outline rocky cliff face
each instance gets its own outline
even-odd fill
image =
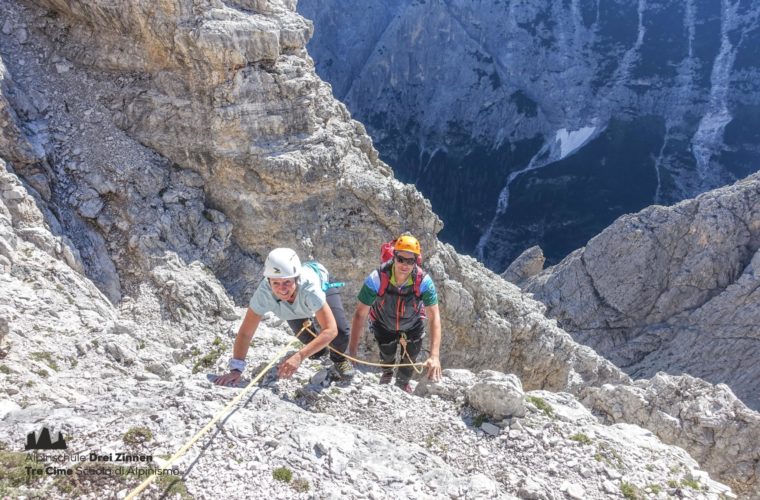
[[[602,2],[597,0],[463,1],[394,0],[360,9],[345,9],[335,0],[301,0],[299,10],[317,26],[309,47],[320,75],[332,84],[335,95],[366,125],[385,161],[392,165],[400,179],[417,184],[446,224],[441,237],[463,252],[475,254],[493,270],[501,272],[522,250],[539,243],[552,264],[582,245],[623,213],[635,212],[651,204],[670,204],[744,177],[760,166],[757,135],[760,100],[758,46],[760,39],[758,0],[723,2],[652,0]]]
[[[760,297],[758,293],[760,256],[760,176],[756,174],[732,186],[714,191],[671,207],[651,207],[637,214],[622,217],[582,248],[557,265],[526,281],[524,287],[547,305],[549,314],[578,341],[590,346],[635,377],[649,377],[660,371],[691,374],[715,383],[726,383],[746,403],[756,409],[760,407],[760,396],[757,391],[760,373],[756,360],[760,354]]]
[[[2,175],[0,215],[0,348],[3,427],[0,435],[5,447],[15,452],[26,434],[42,425],[61,426],[73,450],[170,452],[223,405],[225,391],[208,386],[204,372],[222,370],[242,311],[233,304],[244,301],[259,278],[261,256],[274,246],[289,245],[324,262],[334,275],[350,283],[344,294],[350,312],[358,282],[377,264],[379,244],[405,228],[423,236],[427,266],[439,286],[444,322],[443,361],[445,365],[512,372],[524,390],[569,391],[601,411],[631,385],[628,377],[543,316],[545,308],[477,263],[434,239],[441,223],[414,187],[397,182],[379,159],[369,138],[316,75],[304,47],[311,26],[293,12],[292,4],[276,2],[44,2],[25,4],[1,0],[0,54],[6,67],[0,99]],[[352,407],[349,395],[367,390],[370,399],[399,406],[398,421],[409,417],[398,396],[364,387],[375,380],[361,378],[344,394],[307,388],[294,407],[287,396],[304,381],[267,383],[259,406],[241,412],[235,436],[253,439],[235,447],[238,460],[260,464],[250,474],[235,465],[219,475],[230,492],[241,492],[240,480],[276,494],[290,491],[272,479],[271,467],[288,464],[327,495],[376,489],[379,497],[398,491],[397,472],[379,459],[397,438],[381,426],[369,433],[341,419]],[[519,477],[489,468],[471,484],[464,461],[474,455],[474,439],[457,440],[457,409],[447,406],[445,445],[463,447],[466,452],[435,458],[417,448],[399,457],[414,461],[416,470],[436,469],[436,486],[412,485],[408,493],[470,495],[518,494],[521,488],[547,498],[558,488],[578,497],[580,477],[594,477],[587,495],[598,498],[634,479],[642,489],[656,479],[675,491],[691,480],[723,492],[676,450],[667,452],[684,472],[672,478],[630,465],[631,477],[597,466],[566,474],[557,467],[531,483],[536,460],[526,452]],[[675,420],[687,415],[696,430],[679,436],[681,446],[695,450],[705,427],[741,425],[749,434],[731,434],[705,448],[725,462],[710,462],[711,471],[740,492],[754,491],[758,480],[757,450],[734,441],[759,442],[757,415],[727,396],[710,407],[683,409],[672,395]],[[480,387],[464,400],[475,380],[447,392],[469,412],[476,408],[511,433],[514,420],[504,422],[503,405],[484,406],[489,392]],[[523,448],[565,446],[568,433],[585,432],[573,416],[549,434],[539,431],[547,422],[538,414]],[[324,436],[323,421],[313,416],[310,397],[339,417],[327,422],[357,436],[355,447],[345,450]],[[272,356],[282,325],[271,320],[250,352],[255,364]],[[136,423],[148,427],[157,437],[153,447],[121,439]],[[120,490],[125,484],[88,483],[93,496]],[[203,495],[223,486],[191,481],[192,494]],[[479,453],[506,456],[499,444],[491,441]],[[438,402],[427,400],[416,410],[433,414]],[[591,387],[616,388],[593,397],[582,391]],[[614,450],[626,437],[599,438]],[[229,451],[214,450],[214,459],[230,463]],[[558,396],[556,404],[576,408],[570,396]],[[658,437],[668,444],[676,437],[659,429]],[[291,415],[270,429],[273,415]],[[646,423],[640,411],[631,416],[631,423]],[[372,423],[386,413],[362,413]],[[657,442],[634,429],[629,432],[650,443]],[[256,434],[274,451],[265,455]],[[710,412],[718,416],[708,422],[698,420]],[[578,463],[593,449],[581,448]],[[594,437],[609,432],[592,426]],[[306,366],[300,377],[320,368]],[[660,397],[654,390],[639,399]],[[615,462],[613,452],[598,454]]]
[[[126,17],[140,19],[145,13],[113,4],[80,6],[77,2],[55,6],[61,14],[41,16],[36,22],[59,51],[91,68],[87,82],[103,104],[78,96],[79,82],[71,79],[70,59],[52,55],[67,71],[45,76],[43,64],[37,78],[59,79],[52,86],[71,95],[62,100],[37,127],[57,132],[47,144],[64,185],[61,196],[76,212],[69,220],[72,227],[82,226],[91,240],[99,237],[107,243],[79,245],[96,254],[88,268],[114,301],[133,275],[138,281],[171,251],[187,262],[200,261],[221,277],[242,302],[258,280],[258,255],[265,255],[272,246],[290,246],[325,263],[334,275],[348,281],[349,302],[366,274],[377,265],[379,244],[405,228],[423,236],[430,271],[441,285],[443,299],[452,305],[443,312],[449,334],[474,348],[464,351],[451,342],[444,351],[450,363],[519,368],[522,361],[494,354],[490,346],[497,338],[506,348],[529,337],[548,337],[547,343],[567,343],[570,338],[545,322],[538,303],[524,302],[516,286],[499,292],[501,282],[473,260],[461,257],[432,238],[441,224],[416,189],[390,178],[390,170],[380,162],[360,124],[349,119],[344,107],[330,97],[327,87],[314,75],[304,48],[285,44],[279,49],[289,52],[270,60],[254,52],[246,56],[254,59],[239,68],[234,56],[217,54],[238,35],[224,30],[241,29],[232,21],[216,25],[219,46],[210,50],[195,39],[202,36],[195,31],[185,44],[178,44],[157,63],[149,57],[162,51],[169,33],[155,26],[145,34],[143,23],[126,24],[143,55],[120,59],[86,51],[85,42],[95,37],[106,40],[103,46],[120,41],[114,34]],[[607,362],[569,344],[557,357],[543,357],[541,343],[528,342],[537,349],[523,354],[548,367],[525,382],[531,387],[569,388],[584,380],[599,382],[622,380]],[[249,16],[233,7],[209,6],[191,14],[199,21],[227,16],[271,17],[271,23],[298,22],[308,36],[308,24],[293,14],[266,13]],[[72,133],[64,115],[80,112],[85,134]],[[95,16],[101,23],[65,25],[87,15]],[[174,60],[189,50],[195,65],[185,66]],[[263,36],[259,29],[246,23],[245,38]],[[184,12],[173,4],[160,5],[169,13]],[[266,121],[282,123],[267,132],[261,128]],[[159,11],[149,22],[162,24]],[[568,355],[579,360],[577,367],[567,361]],[[137,149],[134,139],[150,147]],[[483,333],[474,338],[470,333],[473,328]],[[483,310],[499,311],[483,316]]]

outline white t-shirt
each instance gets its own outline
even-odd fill
[[[267,312],[272,312],[282,320],[311,319],[317,311],[322,308],[326,301],[325,294],[322,289],[322,279],[311,267],[304,265],[301,270],[295,299],[292,304],[286,301],[277,299],[274,294],[267,278],[263,279],[257,288],[249,303],[249,307],[257,314],[262,316]],[[319,264],[320,271],[324,270],[324,277],[327,278],[327,271]]]

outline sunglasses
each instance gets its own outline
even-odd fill
[[[403,257],[399,255],[395,255],[395,259],[397,263],[409,265],[413,265],[416,261],[416,257],[411,257],[409,258]]]

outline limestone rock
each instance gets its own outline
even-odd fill
[[[543,269],[545,258],[542,249],[538,246],[533,246],[525,251],[517,257],[501,275],[502,278],[515,284],[519,284],[523,281],[540,273]]]
[[[120,363],[126,365],[130,365],[134,363],[136,353],[134,348],[126,345],[124,339],[120,339],[119,342],[113,341],[106,343],[104,347],[106,352],[111,358]]]
[[[749,134],[732,134],[730,130],[753,130],[753,119],[738,110],[760,104],[760,63],[751,47],[760,42],[753,23],[757,3],[713,3],[693,9],[686,3],[658,0],[615,4],[616,8],[596,10],[593,0],[554,3],[543,0],[521,0],[519,7],[504,8],[504,2],[425,2],[401,0],[371,4],[364,9],[344,9],[342,0],[299,0],[298,11],[314,21],[315,35],[308,48],[320,75],[333,86],[335,96],[346,104],[355,118],[365,122],[386,161],[401,168],[423,188],[447,226],[446,236],[456,247],[481,252],[480,259],[499,272],[522,251],[539,240],[547,241],[544,251],[555,259],[595,235],[595,227],[651,203],[672,203],[725,184],[759,169],[760,161],[756,138]],[[731,115],[731,125],[717,118],[716,97]],[[687,50],[692,32],[702,41],[703,52]],[[653,177],[629,179],[626,174],[641,168]],[[712,78],[703,74],[704,68],[716,69]],[[727,29],[740,38],[722,38]],[[599,144],[619,144],[600,151]],[[668,18],[668,24],[647,21]],[[663,181],[655,184],[656,173]]]
[[[488,422],[483,422],[485,423],[481,424],[481,429],[486,433],[490,435],[495,437],[499,435],[501,433],[501,429],[499,427]]]
[[[503,419],[507,417],[521,417],[525,415],[524,395],[520,381],[515,375],[507,375],[488,370],[484,370],[478,374],[478,382],[467,390],[467,399],[470,405],[497,420]]]
[[[23,99],[22,93],[14,84],[2,58],[0,58],[0,157],[13,162],[21,166],[34,163],[41,160],[42,152],[34,147],[27,136],[23,131],[21,123],[13,105],[10,100],[12,95],[17,100]]]
[[[475,384],[478,379],[471,371],[463,369],[444,369],[442,379],[438,382],[432,382],[426,377],[420,380],[419,384],[415,387],[415,394],[421,396],[435,395],[447,400],[454,401],[461,398],[464,401],[466,391]]]
[[[446,331],[451,341],[442,345],[442,356],[447,364],[467,367],[474,370],[493,369],[516,374],[527,390],[542,388],[573,391],[585,384],[599,384],[615,380],[626,381],[626,377],[610,363],[596,355],[592,350],[578,345],[552,321],[546,321],[541,304],[528,298],[515,286],[504,281],[471,258],[457,255],[449,245],[439,244],[434,255],[426,261],[426,266],[436,283],[440,300],[448,306],[441,311]]]
[[[144,273],[169,251],[204,262],[239,289],[249,291],[259,269],[240,255],[263,257],[274,245],[296,248],[303,258],[316,258],[326,265],[333,276],[348,283],[343,297],[355,297],[366,274],[376,267],[379,245],[405,228],[421,237],[430,273],[439,285],[443,320],[451,342],[444,343],[442,357],[449,365],[499,369],[520,375],[526,387],[571,390],[585,384],[623,381],[625,377],[590,350],[576,348],[565,333],[542,317],[542,308],[471,259],[459,256],[432,236],[442,226],[425,199],[412,187],[388,178],[389,169],[378,161],[362,126],[351,120],[344,106],[335,101],[328,86],[319,80],[293,29],[307,41],[312,27],[285,4],[273,2],[249,19],[231,7],[216,8],[205,4],[171,14],[168,5],[158,4],[146,19],[143,4],[42,2],[61,14],[60,23],[76,27],[60,49],[83,66],[113,70],[137,70],[156,76],[127,82],[117,94],[115,121],[128,134],[196,176],[192,184],[204,190],[180,189],[169,171],[156,163],[140,168],[126,166],[131,177],[109,167],[100,171],[123,194],[105,207],[85,205],[85,215],[97,214],[100,225],[109,231],[108,241],[129,241],[110,249],[118,265],[141,267]],[[130,38],[130,56],[115,62],[112,54]],[[100,46],[81,51],[78,44],[95,36]],[[211,206],[225,218],[219,218],[207,215]],[[197,25],[198,33],[188,33],[188,25]],[[285,37],[272,37],[277,32],[289,32]],[[142,210],[146,202],[156,210]]]
[[[760,475],[760,415],[748,408],[734,396],[726,385],[713,386],[703,381],[687,376],[676,377],[661,373],[651,379],[637,381],[633,386],[607,385],[584,390],[585,402],[596,413],[602,414],[611,422],[624,422],[633,423],[649,429],[665,441],[686,448],[705,467],[729,479],[729,483],[739,491],[755,492]]]
[[[13,377],[0,378],[0,389],[22,408],[0,426],[0,439],[7,442],[43,423],[64,421],[85,450],[120,444],[130,422],[142,420],[156,433],[155,454],[172,454],[192,428],[201,427],[223,404],[230,390],[209,385],[205,376],[223,370],[243,313],[233,303],[245,304],[260,275],[262,257],[274,246],[294,246],[304,258],[319,258],[336,278],[349,283],[344,292],[348,312],[363,277],[377,266],[379,244],[406,229],[422,237],[426,267],[438,285],[442,308],[444,365],[513,373],[525,388],[574,392],[608,383],[627,388],[629,378],[544,317],[545,307],[475,262],[434,239],[442,225],[418,191],[393,179],[365,132],[317,77],[304,46],[312,29],[289,1],[175,2],[43,1],[36,6],[0,0],[1,11],[16,25],[34,26],[23,46],[0,36],[1,48],[28,62],[18,82],[51,97],[37,138],[51,163],[44,171],[52,195],[38,197],[22,178],[41,173],[33,169],[1,170],[0,250],[11,273],[0,273],[0,317],[7,318],[10,351],[4,361]],[[416,398],[394,388],[379,388],[373,375],[359,374],[356,386],[300,389],[320,369],[305,362],[292,380],[278,381],[271,371],[249,404],[235,413],[235,432],[253,441],[225,440],[209,463],[232,463],[229,469],[200,470],[187,486],[199,495],[241,495],[242,488],[280,497],[293,496],[290,487],[272,480],[272,469],[288,463],[326,497],[465,496],[470,491],[506,498],[518,491],[517,481],[534,471],[549,499],[564,481],[585,485],[579,470],[558,467],[567,459],[558,451],[545,469],[548,448],[572,448],[574,463],[591,462],[590,450],[569,438],[585,424],[565,395],[547,399],[564,418],[553,419],[533,409],[507,434],[494,438],[468,426],[477,410],[462,406],[467,383],[442,383],[440,397]],[[609,446],[625,451],[633,434],[642,445],[623,457],[626,467],[644,481],[665,477],[668,464],[681,463],[690,470],[700,467],[684,453],[627,428],[610,428]],[[263,366],[288,342],[284,324],[265,320],[249,353],[249,366]],[[338,449],[326,438],[301,448],[298,437],[328,425],[354,437],[352,450]],[[648,449],[659,449],[668,463],[654,473],[641,469]],[[20,120],[42,112],[32,103],[12,104]],[[104,419],[114,407],[127,417],[115,424]],[[505,475],[502,457],[518,456]],[[34,352],[36,372],[23,369]],[[431,484],[407,480],[430,474]],[[406,425],[412,420],[430,422],[427,427]],[[236,465],[238,456],[252,468]],[[82,273],[70,263],[80,259]],[[596,436],[608,430],[591,427]]]
[[[186,267],[180,267],[177,262],[170,261],[166,267],[162,266],[153,270],[152,275],[158,289],[164,296],[164,306],[171,317],[179,323],[188,326],[205,323],[210,318],[220,318],[228,321],[237,320],[238,314],[228,296],[218,283],[209,280],[209,271],[196,262]]]
[[[21,410],[21,407],[12,401],[8,400],[2,400],[0,403],[0,420],[4,419],[7,414],[14,412]]]
[[[622,217],[565,260],[528,281],[524,288],[548,306],[547,313],[577,340],[592,347],[634,376],[649,377],[661,370],[698,376],[714,383],[727,383],[740,398],[753,408],[760,408],[760,395],[756,389],[760,380],[760,365],[751,361],[760,357],[760,331],[754,326],[760,323],[758,257],[760,246],[760,174],[755,174],[733,185],[713,191],[671,207],[652,206],[636,214]]]

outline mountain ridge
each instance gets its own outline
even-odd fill
[[[440,236],[463,253],[475,255],[491,269],[500,272],[526,248],[539,244],[553,265],[625,213],[636,212],[651,204],[671,204],[736,181],[758,170],[755,111],[760,93],[753,75],[757,75],[758,4],[755,0],[724,3],[656,1],[620,2],[534,0],[521,3],[492,1],[400,2],[374,9],[371,17],[363,20],[359,11],[342,9],[333,0],[303,0],[298,8],[317,28],[309,46],[319,74],[334,85],[336,94],[368,129],[382,155],[400,179],[417,184],[446,224]],[[572,158],[556,153],[561,133],[593,129],[593,137]],[[370,19],[391,19],[392,28],[380,37]],[[359,67],[354,53],[369,54],[369,62]],[[545,199],[555,200],[555,210],[545,210]]]
[[[758,417],[729,394],[707,385],[688,398],[668,391],[672,385],[692,386],[690,379],[674,377],[648,391],[633,387],[627,376],[544,317],[544,306],[434,237],[441,223],[415,188],[396,181],[360,125],[317,78],[300,34],[310,33],[290,2],[193,3],[139,3],[87,2],[44,2],[34,5],[2,0],[4,18],[0,49],[13,81],[12,94],[3,87],[1,115],[45,153],[31,162],[4,148],[0,213],[0,329],[3,355],[0,384],[4,394],[0,440],[13,451],[33,428],[44,422],[73,435],[68,446],[118,452],[136,421],[155,433],[150,450],[172,452],[221,405],[226,390],[210,386],[203,371],[220,372],[224,364],[245,300],[260,276],[262,257],[273,246],[293,246],[302,256],[318,258],[349,284],[344,295],[348,307],[364,274],[377,265],[379,243],[406,228],[421,236],[428,269],[440,287],[445,336],[441,359],[450,366],[515,372],[524,391],[547,389],[590,398],[596,409],[634,393],[634,401],[664,398],[659,418],[684,418],[687,431],[677,435],[673,428],[653,423],[659,439],[686,447],[739,493],[753,494],[757,483],[757,451],[742,443],[757,443]],[[374,483],[380,495],[397,491],[397,477],[365,459],[370,447],[357,447],[345,477],[321,466],[326,455],[337,466],[346,454],[324,439],[299,441],[298,417],[308,419],[307,435],[317,435],[316,412],[299,413],[311,396],[289,397],[305,380],[269,381],[260,390],[257,411],[239,411],[255,421],[229,427],[236,440],[221,443],[208,467],[231,464],[218,474],[235,494],[251,483],[275,494],[293,493],[271,476],[297,444],[297,469],[326,491],[366,491]],[[494,471],[452,487],[455,495],[532,492],[552,498],[557,487],[576,494],[579,477],[558,467],[531,481],[512,481]],[[506,439],[541,447],[572,446],[573,423],[544,443],[541,429],[552,423],[536,408],[535,436],[521,441],[510,420]],[[697,481],[712,488],[704,497],[727,491],[701,474],[698,466],[674,449],[683,472],[667,478],[668,463],[657,469],[657,481]],[[270,357],[284,335],[282,323],[270,318],[250,354],[252,366]],[[599,466],[581,468],[593,479],[587,490],[600,495],[630,479]],[[345,392],[365,391],[398,407],[409,396],[383,393],[369,374]],[[347,411],[352,398],[304,387],[326,405]],[[199,29],[174,39],[174,7]],[[297,416],[268,433],[267,407]],[[726,433],[705,449],[698,446],[706,427],[743,430]],[[107,50],[138,37],[137,49],[125,61]],[[256,470],[247,474],[223,448],[231,443]],[[120,493],[125,484],[96,484],[90,496]],[[449,475],[469,478],[467,469],[449,456]],[[263,15],[270,22],[242,19],[241,6]],[[413,404],[425,413],[438,403],[431,396]],[[451,442],[474,454],[477,438]],[[187,485],[200,495],[209,493],[195,475]],[[439,462],[417,448],[413,447],[421,463]],[[571,396],[559,395],[556,404],[577,407]],[[486,453],[503,453],[503,445],[484,443]],[[630,476],[645,482],[650,476],[634,466]],[[470,383],[450,390],[456,403]],[[151,43],[177,51],[165,59],[148,57],[167,53]],[[277,59],[260,59],[259,42]],[[631,433],[658,444],[646,431],[630,429]],[[646,423],[637,407],[628,421]],[[319,370],[310,364],[298,378]],[[604,390],[584,396],[582,390],[596,387]],[[531,468],[524,465],[519,478],[530,476]],[[270,43],[279,26],[277,50]],[[452,409],[448,422],[463,418]],[[463,415],[472,426],[471,405]],[[609,418],[622,418],[613,407]],[[102,42],[89,52],[93,38]],[[581,448],[585,460],[593,450]],[[158,9],[146,20],[145,10]]]

